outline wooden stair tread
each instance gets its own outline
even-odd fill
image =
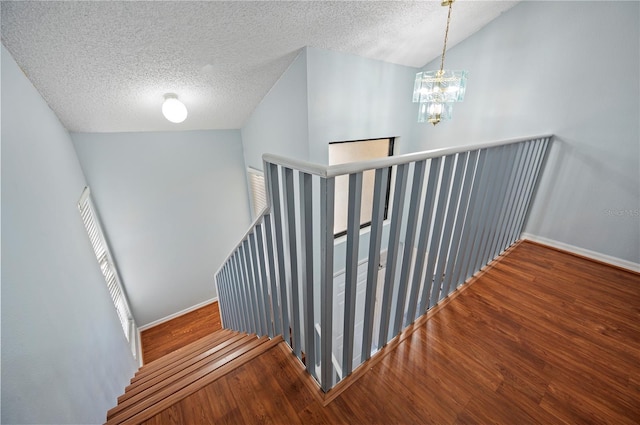
[[[280,336],[270,340],[267,336],[258,339],[254,339],[251,343],[244,345],[245,350],[237,350],[204,367],[200,368],[192,373],[157,392],[145,399],[114,415],[115,407],[108,415],[107,425],[124,424],[137,424],[150,418],[180,400],[204,387],[275,346],[283,340]]]
[[[143,385],[148,382],[155,379],[161,375],[165,375],[168,373],[174,373],[188,366],[194,362],[211,355],[216,352],[224,349],[230,345],[247,336],[243,334],[238,333],[222,340],[217,341],[213,344],[196,351],[189,356],[187,356],[173,363],[169,364],[164,367],[149,373],[132,382],[130,385],[125,388],[125,393],[138,386]]]
[[[143,382],[132,385],[125,389],[125,394],[118,398],[118,404],[124,403],[126,400],[144,392],[146,396],[154,391],[150,389],[156,391],[161,388],[218,359],[221,357],[238,350],[242,350],[243,346],[257,339],[256,335],[239,335],[232,339],[226,340],[224,345],[218,345],[196,357],[190,359]]]
[[[150,397],[182,379],[187,379],[193,372],[213,364],[219,364],[220,359],[233,358],[234,354],[241,354],[246,351],[248,346],[258,340],[255,334],[251,335],[241,335],[240,339],[236,341],[221,352],[211,358],[206,358],[199,364],[170,375],[166,380],[153,380],[134,388],[135,394],[129,395],[125,391],[124,398],[116,407],[109,410],[107,414],[107,419],[115,416],[128,409],[132,406]]]
[[[206,337],[199,339],[149,363],[143,365],[136,373],[133,379],[136,379],[141,376],[163,367],[172,362],[192,352],[193,351],[209,345],[232,335],[237,334],[237,332],[231,331],[224,329],[225,330],[218,331]]]
[[[223,329],[212,334],[204,338],[202,338],[176,350],[160,358],[142,366],[135,374],[131,381],[133,382],[143,376],[153,372],[158,369],[163,368],[179,359],[189,355],[195,351],[201,350],[204,347],[210,347],[213,343],[238,334],[238,332]]]

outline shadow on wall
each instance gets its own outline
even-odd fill
[[[620,167],[620,158],[615,158],[619,153],[613,152],[604,144],[597,146],[569,138],[555,136],[541,173],[542,179],[535,195],[535,203],[542,212],[530,223],[539,230],[549,229],[549,221],[562,221],[562,233],[570,234],[578,228],[591,233],[607,233],[605,228],[594,228],[592,223],[585,217],[612,214],[618,210],[628,212],[625,216],[632,217],[638,202],[638,180],[631,176],[625,174],[623,170],[628,170],[634,167]],[[590,185],[580,185],[578,179],[591,175],[613,192],[619,192],[624,197],[616,199],[625,199],[631,203],[623,205],[610,205],[599,196],[598,190]],[[568,181],[573,188],[571,191],[561,190],[566,187]],[[561,237],[556,230],[555,234],[546,236]],[[583,205],[584,208],[577,210],[575,205]],[[633,157],[625,159],[633,162]]]

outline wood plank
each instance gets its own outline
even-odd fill
[[[161,412],[147,418],[149,424],[196,423],[381,423],[451,424],[456,423],[640,423],[640,275],[525,241],[519,244],[473,279],[458,296],[417,322],[415,328],[387,346],[388,350],[380,359],[365,364],[365,370],[356,369],[352,375],[361,375],[325,406],[314,383],[288,349],[271,350]]]
[[[108,419],[107,425],[124,424],[137,424],[151,417],[205,386],[222,377],[236,368],[251,360],[283,340],[279,337],[269,341],[268,337],[263,337],[245,345],[245,350],[234,352],[178,381],[121,413]]]
[[[212,303],[178,317],[145,330],[141,332],[141,344],[144,364],[150,363],[160,358],[169,353],[211,334],[216,331],[222,329],[218,301]]]
[[[176,363],[205,351],[213,345],[217,344],[224,340],[241,334],[240,333],[228,330],[220,330],[211,335],[201,339],[166,355],[159,359],[149,364],[142,367],[131,380],[132,384],[150,375],[156,374],[159,370],[164,370],[171,367]]]
[[[240,334],[204,352],[197,356],[185,361],[171,369],[157,375],[152,376],[149,380],[137,383],[126,391],[124,395],[118,398],[118,403],[121,404],[139,394],[136,400],[140,400],[144,398],[177,380],[231,352],[256,339],[256,335],[244,335]],[[130,402],[135,404],[135,401]]]
[[[130,394],[125,394],[125,399],[116,406],[108,411],[107,418],[109,419],[120,414],[126,410],[145,400],[182,379],[189,379],[191,372],[196,371],[202,367],[211,367],[211,364],[221,365],[220,359],[234,358],[246,352],[249,346],[257,340],[255,334],[241,336],[239,340],[234,340],[230,345],[223,348],[221,352],[217,352],[210,358],[206,358],[200,363],[191,366],[172,374],[173,371],[168,371],[170,375],[158,377],[163,379],[154,379],[129,391]]]

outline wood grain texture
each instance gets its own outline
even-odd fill
[[[536,423],[599,423],[640,424],[640,275],[604,265],[524,241],[479,276],[466,290],[430,317],[395,348],[325,407],[307,383],[304,368],[291,353],[275,347],[147,420],[145,424],[331,423],[367,424],[408,423],[424,424],[477,423],[525,424]]]
[[[215,332],[212,334],[166,355],[155,361],[142,366],[131,380],[132,385],[138,381],[145,379],[150,375],[156,374],[162,371],[172,368],[176,362],[180,362],[201,352],[205,351],[215,345],[219,342],[239,333],[234,331],[224,329]]]
[[[198,309],[148,329],[141,332],[141,344],[144,364],[148,364],[164,356],[201,338],[205,337],[222,328],[219,309],[217,301]]]
[[[201,354],[195,357],[188,359],[175,365],[172,369],[151,377],[143,382],[137,383],[125,389],[125,394],[118,398],[119,406],[135,396],[139,395],[143,398],[179,379],[186,376],[233,351],[244,344],[253,340],[255,336],[240,334],[221,343]]]
[[[155,392],[153,391],[134,404],[129,405],[122,411],[120,405],[110,411],[108,415],[106,425],[125,424],[129,425],[140,423],[163,411],[184,398],[217,380],[260,355],[283,340],[279,336],[270,341],[268,337],[257,338],[254,336],[248,341],[222,357],[194,371],[187,376],[175,381]],[[129,404],[131,399],[122,404]]]

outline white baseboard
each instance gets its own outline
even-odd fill
[[[218,297],[215,297],[210,299],[190,307],[149,323],[139,327],[138,330],[141,332],[155,326],[173,319],[177,317],[198,309],[200,308],[218,301]]]
[[[635,263],[630,261],[607,255],[554,240],[539,236],[527,233],[523,233],[522,238],[543,244],[589,258],[635,272],[640,272],[640,263]]]

